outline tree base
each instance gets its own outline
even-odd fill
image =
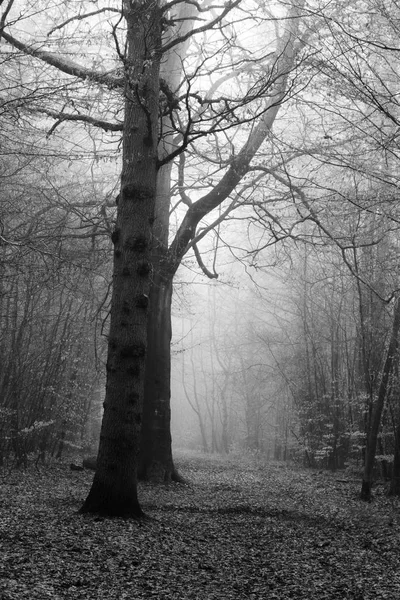
[[[363,480],[362,482],[362,486],[361,490],[360,499],[367,502],[370,502],[372,498],[372,483],[368,481]]]
[[[173,471],[171,475],[171,481],[185,485],[189,485],[189,482],[182,476],[179,473],[174,467]]]
[[[120,493],[98,481],[94,480],[91,489],[87,498],[79,511],[80,514],[94,514],[111,518],[119,517],[137,519],[142,519],[146,517],[141,508],[135,493],[124,492]]]
[[[159,464],[146,465],[142,464],[138,471],[138,479],[141,481],[152,482],[150,483],[160,484],[173,482],[188,485],[189,482],[182,476],[179,473],[173,464],[168,466]]]
[[[387,495],[390,496],[395,496],[399,497],[400,495],[400,478],[398,477],[393,477],[389,487]]]

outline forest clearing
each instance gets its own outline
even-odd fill
[[[62,600],[66,599],[107,600],[181,599],[220,600],[230,599],[363,600],[396,599],[400,597],[400,505],[398,499],[387,499],[383,486],[375,486],[373,502],[367,503],[359,501],[360,479],[343,472],[337,474],[293,468],[280,463],[263,463],[253,458],[221,457],[177,453],[177,466],[190,485],[172,484],[165,486],[139,484],[140,502],[148,518],[143,520],[111,519],[77,514],[92,479],[92,473],[71,471],[68,464],[22,470],[2,471],[0,524],[0,600]]]

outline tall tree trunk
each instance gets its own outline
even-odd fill
[[[170,347],[172,331],[171,324],[171,312],[174,272],[170,270],[168,262],[168,241],[170,220],[171,186],[171,178],[172,162],[167,163],[158,170],[153,233],[153,270],[149,306],[148,339],[148,350],[147,354],[140,456],[138,474],[140,479],[151,480],[155,482],[175,480],[183,481],[174,468],[172,456],[170,424],[170,406],[171,352]],[[174,27],[169,29],[163,37],[164,45],[173,38],[184,39],[163,57],[160,73],[164,95],[175,95],[181,82],[184,60],[190,41],[190,37],[185,38],[193,28],[198,11],[198,7],[191,3],[183,2],[175,6]],[[171,116],[167,114],[162,119],[161,128],[163,135],[158,147],[158,154],[161,161],[175,150],[177,146],[175,129],[171,121]]]
[[[156,482],[183,481],[174,468],[171,445],[170,421],[171,415],[170,407],[171,351],[171,325],[172,275],[163,270],[159,259],[154,265],[154,273],[150,295],[149,310],[150,317],[148,323],[148,350],[146,360],[146,368],[142,431],[141,436],[141,448],[138,472],[139,478]]]
[[[364,472],[361,491],[361,499],[367,501],[371,500],[371,494],[373,479],[372,473],[374,464],[381,418],[388,389],[389,378],[391,373],[393,364],[398,348],[398,337],[400,326],[400,302],[397,297],[395,301],[392,330],[386,358],[384,365],[376,403],[372,415],[370,430],[368,433]]]
[[[147,311],[150,286],[151,262],[150,244],[156,191],[160,45],[161,41],[161,15],[158,3],[153,0],[143,0],[137,3],[123,2],[124,14],[127,24],[127,54],[125,60],[125,110],[123,144],[123,166],[121,180],[121,191],[118,203],[116,227],[112,235],[114,247],[113,288],[108,349],[106,394],[95,477],[89,494],[80,512],[100,513],[110,516],[143,516],[137,497],[137,460],[139,448],[147,342]]]
[[[392,476],[390,487],[387,495],[396,496],[400,496],[400,425],[397,423],[395,433],[395,441],[394,456]]]

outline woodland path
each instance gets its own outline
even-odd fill
[[[177,462],[182,474],[192,482],[191,486],[174,485],[164,486],[140,485],[140,497],[143,508],[152,519],[144,522],[83,516],[76,513],[89,489],[93,473],[70,471],[67,464],[25,471],[0,472],[0,600],[150,600],[230,600],[286,600],[363,600],[400,600],[400,505],[398,500],[388,500],[379,486],[375,491],[375,499],[370,505],[358,501],[359,482],[339,476],[289,468],[278,464],[261,464],[253,460],[234,458],[223,459],[178,454]]]

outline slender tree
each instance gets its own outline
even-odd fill
[[[378,436],[384,404],[388,394],[390,377],[394,365],[394,361],[398,359],[398,337],[400,329],[400,304],[398,298],[396,298],[393,311],[393,322],[386,356],[382,371],[381,378],[376,400],[373,407],[370,429],[368,433],[365,461],[361,493],[361,499],[367,501],[371,500],[371,493],[373,481],[373,470],[377,446]]]

